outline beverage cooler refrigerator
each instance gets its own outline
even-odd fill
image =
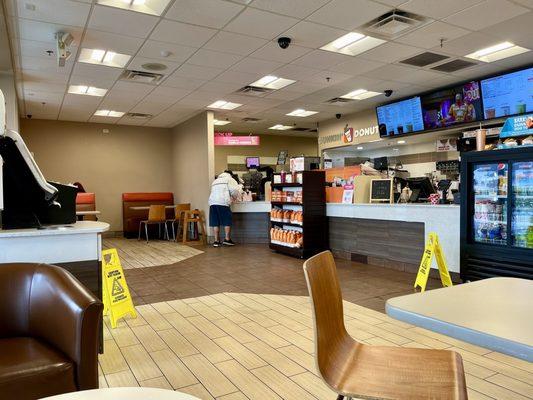
[[[462,153],[461,158],[461,277],[464,282],[498,276],[533,279],[533,146],[512,149]]]

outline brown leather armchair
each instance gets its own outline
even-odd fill
[[[103,305],[97,298],[66,270],[56,266],[32,263],[0,264],[0,397],[8,399],[34,399],[68,392],[98,388],[98,358],[99,330]]]

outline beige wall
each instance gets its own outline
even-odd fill
[[[260,135],[260,146],[215,146],[215,172],[218,174],[227,168],[227,156],[248,156],[271,157],[277,157],[280,150],[288,150],[290,156],[299,155],[316,156],[318,153],[317,138],[296,137],[268,135]],[[233,135],[240,135],[237,132]]]
[[[363,143],[375,140],[379,140],[380,136],[377,126],[376,110],[372,109],[360,112],[344,115],[339,119],[331,119],[320,123],[319,128],[319,147],[320,151],[325,149]],[[343,142],[343,133],[346,125],[354,129],[354,138],[352,143],[347,143]]]
[[[172,144],[173,180],[173,189],[177,203],[191,203],[192,208],[199,208],[208,213],[208,199],[210,191],[210,185],[214,178],[214,160],[213,151],[214,143],[213,114],[210,110],[200,114],[178,125],[172,129],[173,140]]]
[[[14,76],[10,73],[0,71],[0,89],[3,93],[5,99],[6,113],[6,127],[15,131],[19,131],[19,127],[18,106],[14,82]]]
[[[97,209],[103,212],[98,219],[110,223],[112,231],[122,231],[122,217],[121,194],[125,192],[142,192],[173,191],[172,168],[172,135],[170,129],[54,121],[21,119],[21,134],[30,150],[34,153],[35,158],[46,179],[66,183],[78,181],[82,183],[87,191],[96,193]],[[110,129],[106,135],[101,129]]]

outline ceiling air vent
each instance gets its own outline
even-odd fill
[[[425,52],[401,61],[400,63],[414,66],[418,67],[422,67],[450,58],[447,56],[430,52]]]
[[[235,93],[259,97],[262,97],[276,90],[274,89],[265,88],[261,87],[250,86],[246,86],[236,91]]]
[[[131,112],[126,114],[126,117],[134,119],[144,120],[149,119],[153,117],[153,115],[149,114],[139,113],[135,113]]]
[[[256,123],[261,120],[260,119],[251,117],[246,117],[241,120],[244,122],[252,123]]]
[[[308,132],[309,130],[309,128],[297,127],[295,127],[290,130],[292,130],[298,132]]]
[[[164,75],[162,74],[131,70],[125,70],[121,76],[120,79],[128,81],[131,81],[139,83],[147,83],[156,84],[162,79]]]
[[[338,97],[337,97],[326,101],[326,103],[337,105],[342,105],[346,103],[349,103],[354,101],[353,99],[349,99]]]
[[[387,38],[394,38],[401,34],[402,35],[431,21],[430,19],[416,14],[397,10],[386,13],[364,25],[363,27],[369,34],[381,36]]]
[[[449,73],[457,71],[463,69],[471,67],[478,64],[477,63],[463,60],[459,59],[458,59],[430,68],[441,72],[447,72]]]

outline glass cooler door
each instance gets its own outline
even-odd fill
[[[513,163],[512,181],[512,190],[513,198],[511,210],[512,215],[511,222],[511,245],[523,248],[533,248],[533,161],[527,161],[525,162],[517,162]]]
[[[474,204],[473,225],[473,238],[474,242],[502,245],[507,245],[507,204],[508,182],[508,163],[496,163],[478,164],[474,166],[473,175],[474,180],[473,189]]]

